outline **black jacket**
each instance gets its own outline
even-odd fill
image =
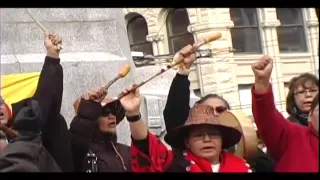
[[[86,156],[90,149],[97,157],[98,172],[131,172],[130,155],[130,147],[119,143],[117,143],[117,139],[116,135],[106,134],[101,133],[98,127],[97,120],[101,113],[101,104],[92,101],[88,101],[81,99],[78,109],[77,116],[75,116],[70,125],[70,131],[72,139],[72,147],[73,157],[75,168],[77,172],[85,172],[87,169],[87,162]],[[117,154],[113,146],[114,145],[121,157]],[[121,158],[123,159],[123,165]]]
[[[257,148],[256,160],[252,166],[256,172],[273,172],[274,170],[274,162],[270,156],[262,151],[260,148]]]
[[[36,91],[33,97],[25,99],[16,103],[12,104],[13,120],[22,107],[26,105],[30,100],[35,100],[38,102],[41,109],[42,116],[41,123],[42,134],[43,144],[61,168],[63,172],[73,172],[74,170],[71,151],[71,140],[67,125],[64,118],[60,113],[62,100],[63,88],[63,70],[60,64],[60,59],[56,59],[46,56],[45,60],[39,79]]]
[[[190,108],[189,102],[190,104],[190,82],[188,78],[188,76],[182,75],[181,75],[177,73],[172,82],[170,87],[169,92],[167,99],[167,100],[163,114],[166,127],[167,132],[168,131],[184,124],[188,117],[188,116]]]
[[[41,131],[40,125],[42,117],[41,112],[39,105],[36,101],[29,101],[26,106],[21,109],[13,121],[13,128],[18,131],[17,137],[13,138],[12,142],[3,149],[0,154],[0,172],[61,172],[60,168],[50,154],[42,144]]]
[[[190,108],[189,104],[190,102],[190,82],[188,76],[177,74],[176,75],[171,84],[166,105],[163,114],[166,127],[167,131],[182,125],[184,124],[188,116]],[[255,163],[251,165],[253,169],[257,172],[268,172],[272,171],[273,167],[273,163],[269,156],[262,151],[258,147],[257,158]]]

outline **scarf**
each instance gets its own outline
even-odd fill
[[[295,106],[294,107],[293,109],[292,113],[293,111],[293,116],[296,118],[299,123],[305,126],[309,125],[308,124],[308,115],[309,117],[308,113],[305,113],[300,110],[300,109]]]
[[[220,159],[220,165],[219,172],[240,172],[245,173],[252,172],[250,168],[249,164],[246,163],[246,161],[230,153],[226,152],[221,152]],[[207,160],[203,158],[199,157],[195,155],[191,152],[187,150],[184,154],[186,160],[190,162],[189,168],[188,166],[186,170],[189,172],[196,173],[214,172],[212,170],[212,164]]]

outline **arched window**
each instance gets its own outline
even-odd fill
[[[186,9],[182,8],[177,8],[179,9],[174,9],[171,11],[169,13],[166,20],[169,44],[170,53],[173,54],[179,51],[180,49],[189,44],[193,44],[194,42],[194,38],[192,33],[189,33],[187,27],[188,27],[190,23],[188,14]]]
[[[255,8],[230,8],[230,17],[233,22],[234,22],[234,26],[231,30],[231,32],[233,47],[235,49],[241,53],[252,53],[250,54],[258,53],[256,54],[262,53],[261,40],[260,36],[259,23],[257,13],[257,9]]]
[[[277,8],[276,11],[278,20],[280,21],[281,25],[277,28],[278,40],[279,47],[280,53],[301,52],[306,52],[307,50],[307,46],[304,28],[304,22],[301,8]]]
[[[129,40],[130,46],[131,51],[137,51],[142,52],[145,54],[153,54],[152,43],[153,42],[148,42],[146,39],[147,34],[148,36],[148,28],[147,23],[143,16],[140,15],[135,13],[135,15],[131,18],[130,18],[128,23],[127,26],[127,32]]]

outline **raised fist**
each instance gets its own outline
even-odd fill
[[[270,56],[266,55],[259,60],[253,64],[252,65],[252,69],[254,73],[255,77],[255,79],[260,81],[262,80],[268,82],[269,82],[270,77],[272,72],[273,64],[273,60]]]
[[[62,44],[62,40],[58,35],[49,33],[50,32],[45,32],[45,37],[44,44],[46,48],[47,52],[47,55],[53,58],[59,58],[60,49],[59,49],[58,45],[60,46]]]
[[[255,82],[254,86],[255,88],[255,92],[259,94],[263,94],[267,92],[268,88],[269,88],[270,82],[269,82],[272,71],[273,65],[273,59],[269,56],[265,55],[259,60],[253,64],[252,65],[252,69],[254,73],[255,77]]]

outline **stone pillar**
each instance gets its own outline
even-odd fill
[[[147,37],[147,41],[152,42],[153,42],[154,55],[160,55],[164,54],[164,35],[160,33],[160,34],[155,33],[153,34],[149,34]],[[157,52],[157,54],[154,53]],[[156,48],[156,52],[155,50]]]
[[[285,103],[286,99],[284,88],[283,76],[281,70],[281,62],[278,42],[277,31],[277,27],[280,26],[280,21],[277,19],[276,10],[275,8],[264,8],[263,13],[265,18],[262,22],[263,30],[263,42],[265,42],[263,45],[263,51],[268,55],[272,57],[273,57],[274,62],[272,74],[271,79],[271,83],[273,88],[274,98],[276,103],[276,107],[282,112],[284,112],[286,107]]]
[[[313,8],[307,8],[308,10],[309,17],[307,20],[308,33],[307,34],[308,39],[306,40],[310,40],[310,46],[311,44],[310,51],[312,54],[312,65],[316,75],[320,74],[319,73],[318,71],[319,67],[319,22],[315,12],[315,9]]]
[[[153,55],[159,55],[157,41],[158,38],[157,38],[156,34],[151,34],[147,36],[146,39],[148,42],[152,42],[153,51]]]
[[[151,34],[147,36],[147,41],[152,42],[152,43],[153,48],[154,52],[155,57],[156,55],[160,55],[164,54],[164,35],[162,34]],[[163,61],[161,59],[156,59],[155,62]]]
[[[158,51],[159,55],[161,55],[165,54],[164,45],[164,35],[162,34],[158,34],[157,39],[157,43]]]
[[[209,61],[213,63],[207,64],[197,65],[196,69],[199,73],[200,84],[201,94],[204,95],[211,93],[216,93],[223,96],[230,104],[232,106],[239,103],[239,96],[237,87],[235,71],[236,65],[233,60],[233,53],[217,53],[211,58],[203,58],[199,61]],[[219,52],[219,49],[224,49],[232,47],[231,40],[230,29],[233,25],[233,23],[230,19],[229,8],[207,8],[207,21],[189,26],[189,31],[194,33],[196,43],[201,38],[213,32],[221,32],[222,36],[220,39],[205,45],[199,49],[213,49],[213,53]]]

